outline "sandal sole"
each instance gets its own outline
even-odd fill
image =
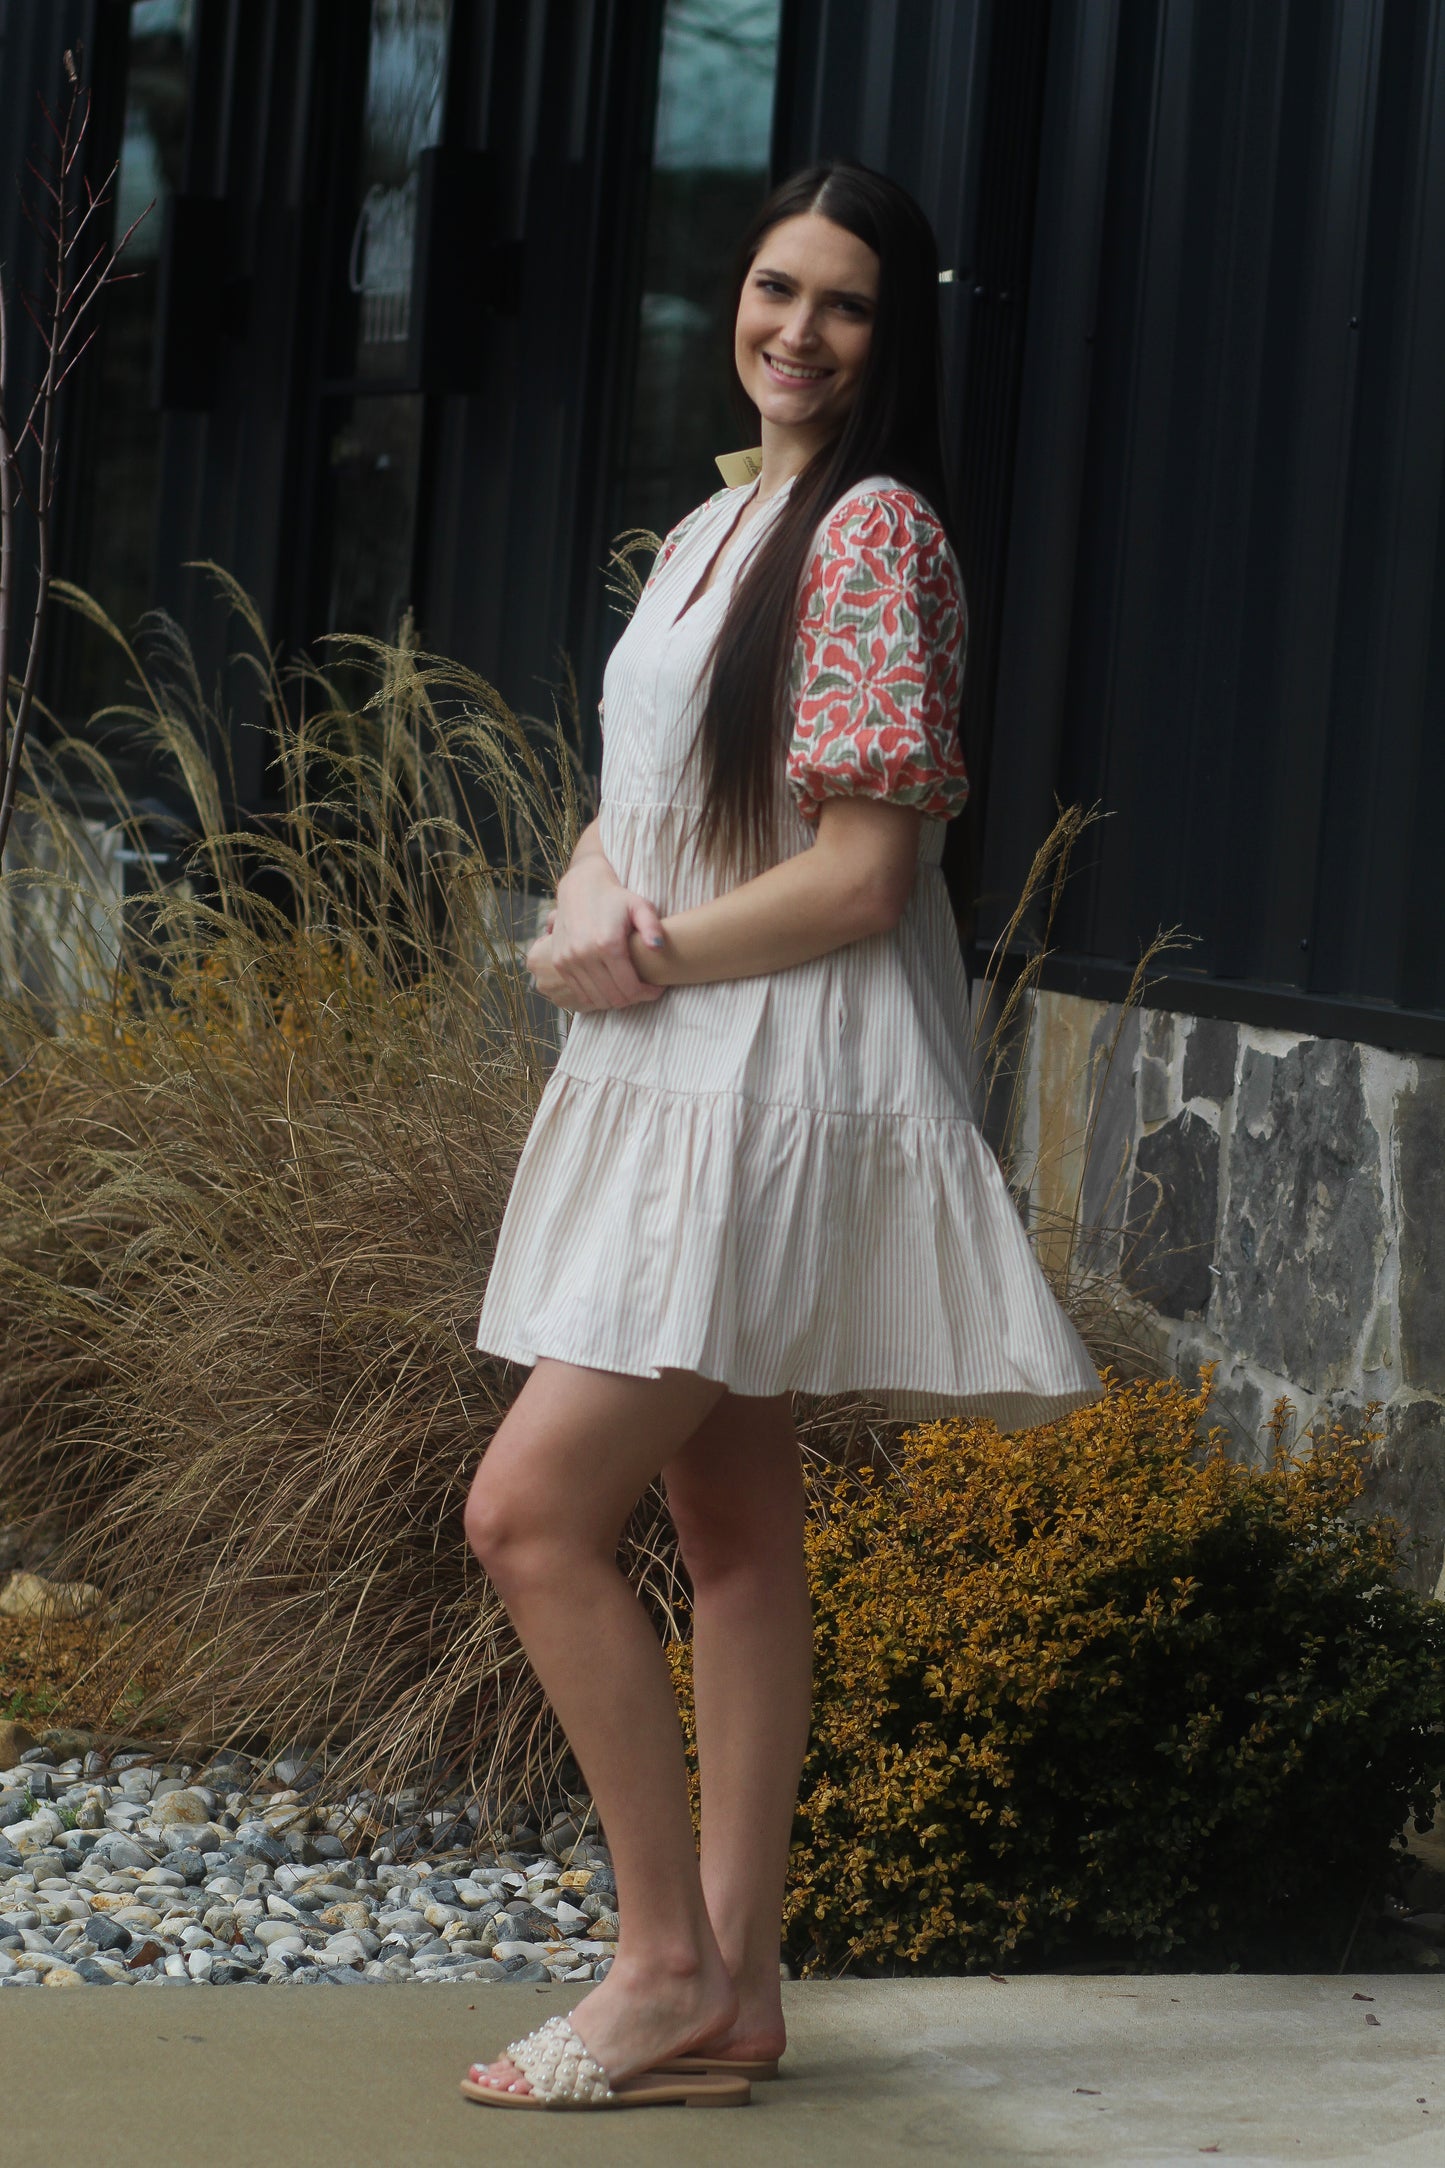
[[[779,2059],[747,2060],[685,2055],[664,2060],[655,2066],[658,2070],[670,2073],[733,2076],[753,2082],[771,2081],[780,2078]]]
[[[632,2108],[673,2105],[692,2108],[739,2107],[751,2104],[751,2088],[743,2078],[702,2085],[672,2084],[640,2086],[637,2081],[624,2080],[613,2100],[549,2110],[547,2103],[532,2094],[519,2094],[497,2088],[479,2085],[466,2078],[459,2086],[463,2096],[486,2105],[546,2112],[583,2113],[597,2109]]]

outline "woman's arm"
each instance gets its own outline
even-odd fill
[[[914,808],[859,797],[828,799],[821,810],[815,844],[718,898],[631,934],[630,960],[637,977],[656,993],[668,986],[749,977],[790,968],[897,925],[913,890],[922,817]],[[527,961],[544,996],[568,1008],[616,1006],[583,996],[570,969],[565,972],[548,936],[530,949]]]
[[[545,948],[553,971],[564,971],[573,996],[565,1005],[608,1009],[656,999],[662,988],[642,981],[632,962],[629,943],[661,938],[661,920],[651,901],[623,887],[604,852],[595,820],[584,830],[558,886],[556,905],[549,918],[547,934],[532,949]]]
[[[852,796],[828,800],[821,810],[815,844],[714,900],[661,921],[661,946],[633,937],[632,959],[640,977],[657,987],[748,977],[787,969],[898,925],[913,890],[922,817],[915,809]]]

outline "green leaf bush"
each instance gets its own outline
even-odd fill
[[[1283,1954],[1338,1964],[1365,1893],[1379,1884],[1408,1811],[1426,1828],[1445,1757],[1445,1609],[1397,1586],[1391,1524],[1353,1516],[1362,1481],[1358,1443],[1333,1430],[1257,1469],[1230,1460],[1214,1432],[1200,1444],[1209,1395],[1172,1382],[1112,1384],[1100,1402],[1042,1430],[1002,1437],[986,1422],[944,1421],[910,1431],[893,1468],[824,1477],[807,1537],[816,1619],[815,1716],[798,1811],[785,1917],[790,1954],[808,1970],[957,1970],[1050,1962],[1279,1963]]]

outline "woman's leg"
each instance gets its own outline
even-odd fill
[[[788,1400],[747,1398],[728,1393],[664,1470],[668,1498],[694,1592],[694,1679],[702,1802],[702,1882],[712,1926],[740,1999],[737,2018],[708,2041],[708,2047],[744,2058],[777,2055],[785,2042],[779,1983],[779,1929],[787,1857],[810,1714],[811,1617],[803,1554],[804,1499],[799,1452]]]
[[[615,1966],[577,2014],[577,2030],[611,2075],[627,2076],[730,2026],[738,2004],[704,1904],[688,1804],[681,1737],[671,1682],[656,1632],[615,1563],[619,1533],[640,1493],[704,1420],[723,1388],[683,1372],[642,1380],[545,1360],[538,1363],[490,1445],[474,1480],[466,1511],[467,1538],[498,1590],[586,1778],[612,1849],[623,1925]],[[492,2067],[503,2084],[517,2079],[509,2063]]]

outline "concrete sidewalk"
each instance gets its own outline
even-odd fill
[[[678,2110],[546,2116],[472,2107],[456,2091],[467,2062],[576,2000],[575,1990],[465,1987],[28,1989],[0,1992],[0,2158],[15,2163],[101,2158],[119,2168],[201,2162],[217,2168],[288,2158],[308,2168],[452,2168],[452,2164],[687,2163],[690,2168],[834,2168],[937,2157],[976,2168],[1033,2163],[1257,2164],[1331,2162],[1438,2168],[1445,2162],[1445,1983],[1422,1977],[1015,1978],[795,1985],[786,1991],[793,2043],[782,2082],[755,2087],[753,2108],[724,2114]]]

